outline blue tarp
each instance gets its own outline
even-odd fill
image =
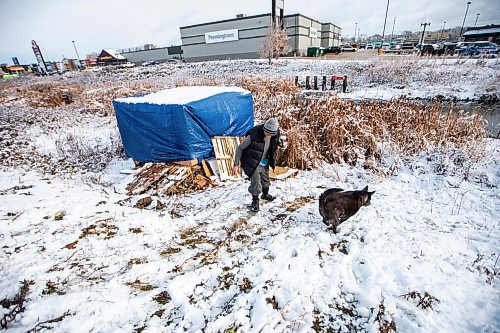
[[[243,136],[254,125],[253,110],[253,99],[251,93],[238,91],[229,91],[222,89],[223,93],[217,93],[199,100],[176,104],[170,102],[172,98],[167,98],[164,104],[160,98],[153,99],[153,103],[149,102],[137,102],[147,100],[148,95],[142,95],[118,99],[113,101],[117,121],[125,152],[129,156],[137,161],[150,162],[163,162],[198,159],[213,156],[211,137],[216,136]],[[199,93],[201,87],[183,87],[183,93],[186,94],[186,89],[193,88]],[[163,95],[176,92],[177,88],[163,91]]]

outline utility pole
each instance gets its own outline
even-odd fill
[[[459,37],[463,36],[462,35],[464,25],[467,15],[469,7],[471,3],[470,0],[468,3],[467,1],[467,6],[464,18],[460,32],[460,33]]]
[[[396,15],[394,18],[392,30],[391,35],[391,45],[393,40],[394,34],[394,28],[396,19]]]
[[[78,63],[78,69],[80,69],[81,65],[81,64],[78,52],[76,46],[74,39],[72,42],[74,46],[77,57]]]
[[[423,54],[423,45],[425,37],[425,31],[428,24],[430,27],[430,23],[426,22],[427,23],[421,23],[421,26],[425,26],[424,27],[422,34],[420,45],[421,49],[420,52],[421,50],[421,57]]]
[[[383,44],[385,33],[385,31],[387,16],[389,4],[389,0],[387,0],[387,4],[385,16],[384,23],[382,38],[382,44]],[[381,46],[382,48],[382,45]]]
[[[478,20],[478,17],[481,15],[478,13],[476,14],[476,18],[474,26],[475,28]]]

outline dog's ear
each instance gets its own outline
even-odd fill
[[[361,191],[367,192],[368,190],[368,186],[367,186]]]
[[[370,192],[367,193],[370,195],[370,196],[374,194],[376,192],[374,191]]]

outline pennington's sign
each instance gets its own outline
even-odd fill
[[[235,41],[239,39],[238,33],[238,29],[230,29],[232,30],[227,30],[211,32],[205,33],[205,40],[206,44],[213,43],[226,42],[231,41]]]

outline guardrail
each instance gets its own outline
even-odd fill
[[[346,94],[347,88],[347,75],[342,76],[333,76],[329,77],[330,85],[328,89],[327,82],[327,76],[322,76],[321,86],[318,86],[318,76],[305,76],[305,85],[302,85],[299,80],[299,76],[295,76],[295,85],[298,87],[303,87],[307,90],[320,90],[324,91],[329,90],[334,90],[336,85],[335,82],[338,81],[342,81],[342,92]],[[310,81],[312,77],[312,82]]]

